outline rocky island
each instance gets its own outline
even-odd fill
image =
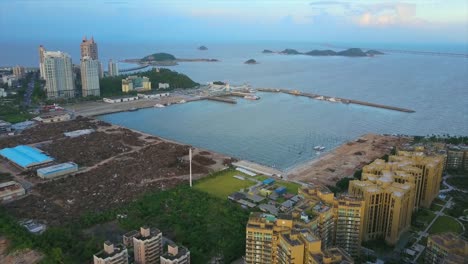
[[[267,53],[267,54],[271,53],[275,53],[271,50],[265,49],[261,52],[263,53]]]
[[[202,46],[199,47],[198,50],[204,50],[202,51],[207,50],[209,49],[207,47],[202,45]]]
[[[364,51],[362,49],[358,48],[351,48],[342,51],[324,50],[314,50],[307,52],[303,53],[298,51],[294,49],[286,49],[282,51],[278,52],[274,52],[269,50],[264,50],[263,53],[276,53],[288,55],[297,55],[320,56],[335,56],[358,57],[366,57],[378,55],[383,55],[384,53],[376,50],[372,50]]]
[[[135,63],[141,65],[164,66],[171,66],[178,65],[178,62],[217,62],[220,60],[214,59],[202,59],[204,58],[196,59],[187,59],[177,58],[173,55],[168,53],[155,53],[144,57],[140,59],[128,59],[124,60],[124,62],[129,63]]]
[[[253,59],[250,59],[244,62],[246,64],[258,64],[258,62],[257,61]]]

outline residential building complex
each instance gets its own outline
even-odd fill
[[[406,151],[399,151],[396,155],[390,156],[388,162],[379,159],[364,167],[361,180],[350,181],[348,193],[352,196],[362,197],[365,202],[364,224],[363,231],[363,240],[385,239],[388,244],[393,245],[396,243],[401,233],[407,230],[410,226],[412,213],[420,207],[429,208],[433,200],[438,194],[443,170],[444,160],[443,156],[426,156],[423,152],[419,151],[410,152]]]
[[[93,96],[100,96],[99,74],[100,66],[99,61],[95,60],[88,56],[86,56],[81,59],[81,69],[82,91],[82,97]]]
[[[44,66],[45,54],[44,54],[46,50],[45,49],[41,44],[38,49],[39,53],[39,65],[40,77],[43,79],[45,79],[45,71]]]
[[[122,92],[126,93],[134,90],[141,91],[150,91],[151,89],[151,82],[150,82],[148,77],[130,76],[122,80]]]
[[[190,252],[187,248],[178,246],[172,243],[168,244],[168,248],[167,252],[163,254],[160,258],[160,264],[190,264]]]
[[[104,249],[98,253],[94,255],[94,264],[128,264],[128,253],[126,248],[122,245],[115,245],[108,241],[104,242]]]
[[[0,183],[0,202],[11,200],[18,197],[25,195],[25,190],[22,186],[22,185],[17,182],[13,181],[10,181],[6,182]]]
[[[140,232],[133,237],[133,243],[135,262],[137,264],[149,264],[158,263],[163,250],[162,245],[162,233],[157,229],[152,229],[148,227],[141,227]]]
[[[461,146],[449,146],[447,150],[447,154],[446,169],[460,170],[464,170],[468,171],[468,146],[464,145],[459,145]]]
[[[429,264],[433,264],[444,263],[448,264],[465,263],[468,256],[468,242],[460,237],[456,234],[452,233],[442,233],[440,234],[435,234],[428,237],[425,259],[424,263]]]
[[[46,51],[43,53],[44,57],[44,61],[43,65],[44,73],[44,79],[46,80],[46,84],[45,88],[47,97],[50,98],[73,98],[75,95],[75,91],[73,77],[72,63],[71,58],[68,54],[58,51]]]
[[[324,248],[322,241],[309,227],[303,225],[300,221],[288,215],[281,215],[277,218],[271,215],[260,213],[251,213],[246,230],[246,248],[245,263],[290,263],[294,264],[311,263],[354,263],[352,258],[342,249],[333,247],[328,248]]]
[[[13,75],[15,75],[17,79],[20,79],[24,77],[25,73],[25,68],[21,66],[17,66],[13,67]]]
[[[98,60],[98,50],[97,43],[95,42],[93,37],[90,37],[92,38],[88,40],[86,36],[85,36],[80,44],[81,58],[86,57],[91,57],[91,59],[96,60]]]
[[[119,71],[118,64],[119,63],[115,62],[111,59],[110,61],[109,59],[108,66],[108,76],[117,76],[119,75]]]

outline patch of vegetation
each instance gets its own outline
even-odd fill
[[[452,201],[456,204],[452,208],[444,210],[444,212],[451,216],[456,218],[465,215],[464,211],[468,206],[468,202],[466,198],[466,194],[462,192],[456,191],[452,191],[448,194],[453,198]]]
[[[447,179],[447,183],[458,189],[464,190],[468,190],[468,177],[464,176],[453,176],[455,177],[450,177]]]
[[[248,212],[224,199],[219,199],[199,190],[185,186],[179,186],[173,189],[146,194],[135,201],[120,208],[100,213],[87,213],[75,222],[56,227],[49,227],[42,235],[32,235],[17,223],[17,220],[10,216],[0,207],[0,233],[12,241],[12,249],[32,248],[43,252],[46,256],[42,263],[87,263],[91,261],[93,254],[101,250],[103,241],[85,234],[84,230],[97,224],[102,224],[116,219],[116,214],[124,214],[128,217],[119,220],[119,226],[128,231],[147,225],[158,228],[167,236],[190,249],[192,263],[206,263],[214,256],[222,255],[226,263],[233,261],[243,254],[245,249],[245,228],[248,218]]]
[[[25,121],[33,117],[33,115],[29,114],[27,110],[23,107],[16,105],[12,103],[2,103],[4,104],[0,104],[0,120],[3,120],[12,123],[16,123],[20,122]]]
[[[153,90],[157,87],[159,83],[168,83],[170,86],[170,90],[180,88],[185,89],[189,88],[193,88],[199,85],[187,76],[178,72],[167,69],[160,69],[157,71],[152,69],[147,71],[137,73],[132,75],[144,76],[149,78],[149,79],[152,84]],[[121,75],[119,76],[102,78],[100,81],[101,97],[106,97],[126,95],[133,95],[138,92],[134,91],[127,93],[123,93],[121,89],[122,79],[126,78],[130,75]]]
[[[348,191],[349,186],[349,182],[352,180],[356,180],[355,178],[347,177],[341,179],[334,185],[336,186],[332,186],[328,185],[327,187],[336,195],[339,193],[342,193]]]
[[[227,83],[220,81],[214,81],[213,84],[216,85],[224,85]]]
[[[413,136],[414,139],[414,143],[421,143],[438,142],[447,143],[456,145],[468,142],[468,136],[452,136],[449,134],[438,135],[432,134],[433,135],[421,136]]]
[[[426,228],[427,225],[431,223],[435,216],[434,212],[425,209],[421,209],[419,210],[413,214],[412,219],[412,225],[418,229],[421,230],[425,228]]]
[[[226,170],[220,171],[213,174],[200,180],[196,181],[194,187],[199,190],[206,192],[212,195],[221,199],[227,199],[227,196],[241,189],[250,187],[256,183],[249,180],[247,175],[243,173],[231,168]],[[241,180],[233,177],[237,175],[242,176],[246,178],[245,180]]]
[[[436,204],[437,203],[432,203],[430,209],[432,211],[439,211],[441,210],[443,206]]]
[[[447,216],[440,216],[434,223],[429,230],[429,233],[432,234],[446,232],[450,232],[461,233],[462,231],[462,226],[455,220],[451,217]]]
[[[176,57],[171,54],[165,53],[153,53],[155,54],[148,55],[141,59],[143,61],[171,61],[176,60]]]

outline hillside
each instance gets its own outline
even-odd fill
[[[171,54],[167,53],[155,53],[150,55],[149,55],[142,58],[141,61],[149,62],[150,61],[172,61],[176,60],[176,57]]]
[[[158,83],[168,83],[171,89],[181,88],[184,89],[193,88],[200,84],[195,82],[186,75],[167,69],[160,69],[159,72],[153,69],[147,71],[132,75],[144,76],[149,78],[151,83],[154,91],[158,87]],[[101,95],[102,97],[117,96],[122,95],[121,86],[122,79],[128,77],[128,75],[120,75],[122,76],[110,77],[106,77],[100,80]]]
[[[351,48],[342,51],[324,50],[314,50],[307,52],[303,53],[298,51],[294,49],[286,49],[278,53],[281,53],[279,54],[293,55],[297,55],[302,54],[300,55],[317,56],[334,56],[357,57],[364,57],[384,54],[385,53],[375,50],[369,50],[366,52],[359,48]],[[273,53],[272,51],[268,50],[264,50],[263,53]]]

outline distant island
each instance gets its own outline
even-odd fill
[[[198,50],[208,50],[208,48],[207,47],[202,45],[202,46],[199,47]]]
[[[351,48],[342,51],[324,50],[314,50],[307,52],[303,53],[298,51],[294,49],[286,49],[282,51],[278,52],[274,52],[270,50],[265,50],[261,53],[276,53],[290,55],[297,55],[320,56],[335,56],[358,57],[366,57],[378,55],[383,55],[384,53],[376,50],[372,50],[364,51],[362,49],[358,48]]]
[[[177,58],[173,55],[168,53],[155,53],[144,57],[140,59],[128,59],[124,60],[124,62],[129,63],[136,63],[141,65],[164,66],[171,66],[178,65],[178,62],[217,62],[220,60],[214,59],[207,59],[201,58],[197,59],[187,59]]]
[[[258,62],[257,61],[253,59],[250,59],[244,62],[246,64],[258,64]]]

